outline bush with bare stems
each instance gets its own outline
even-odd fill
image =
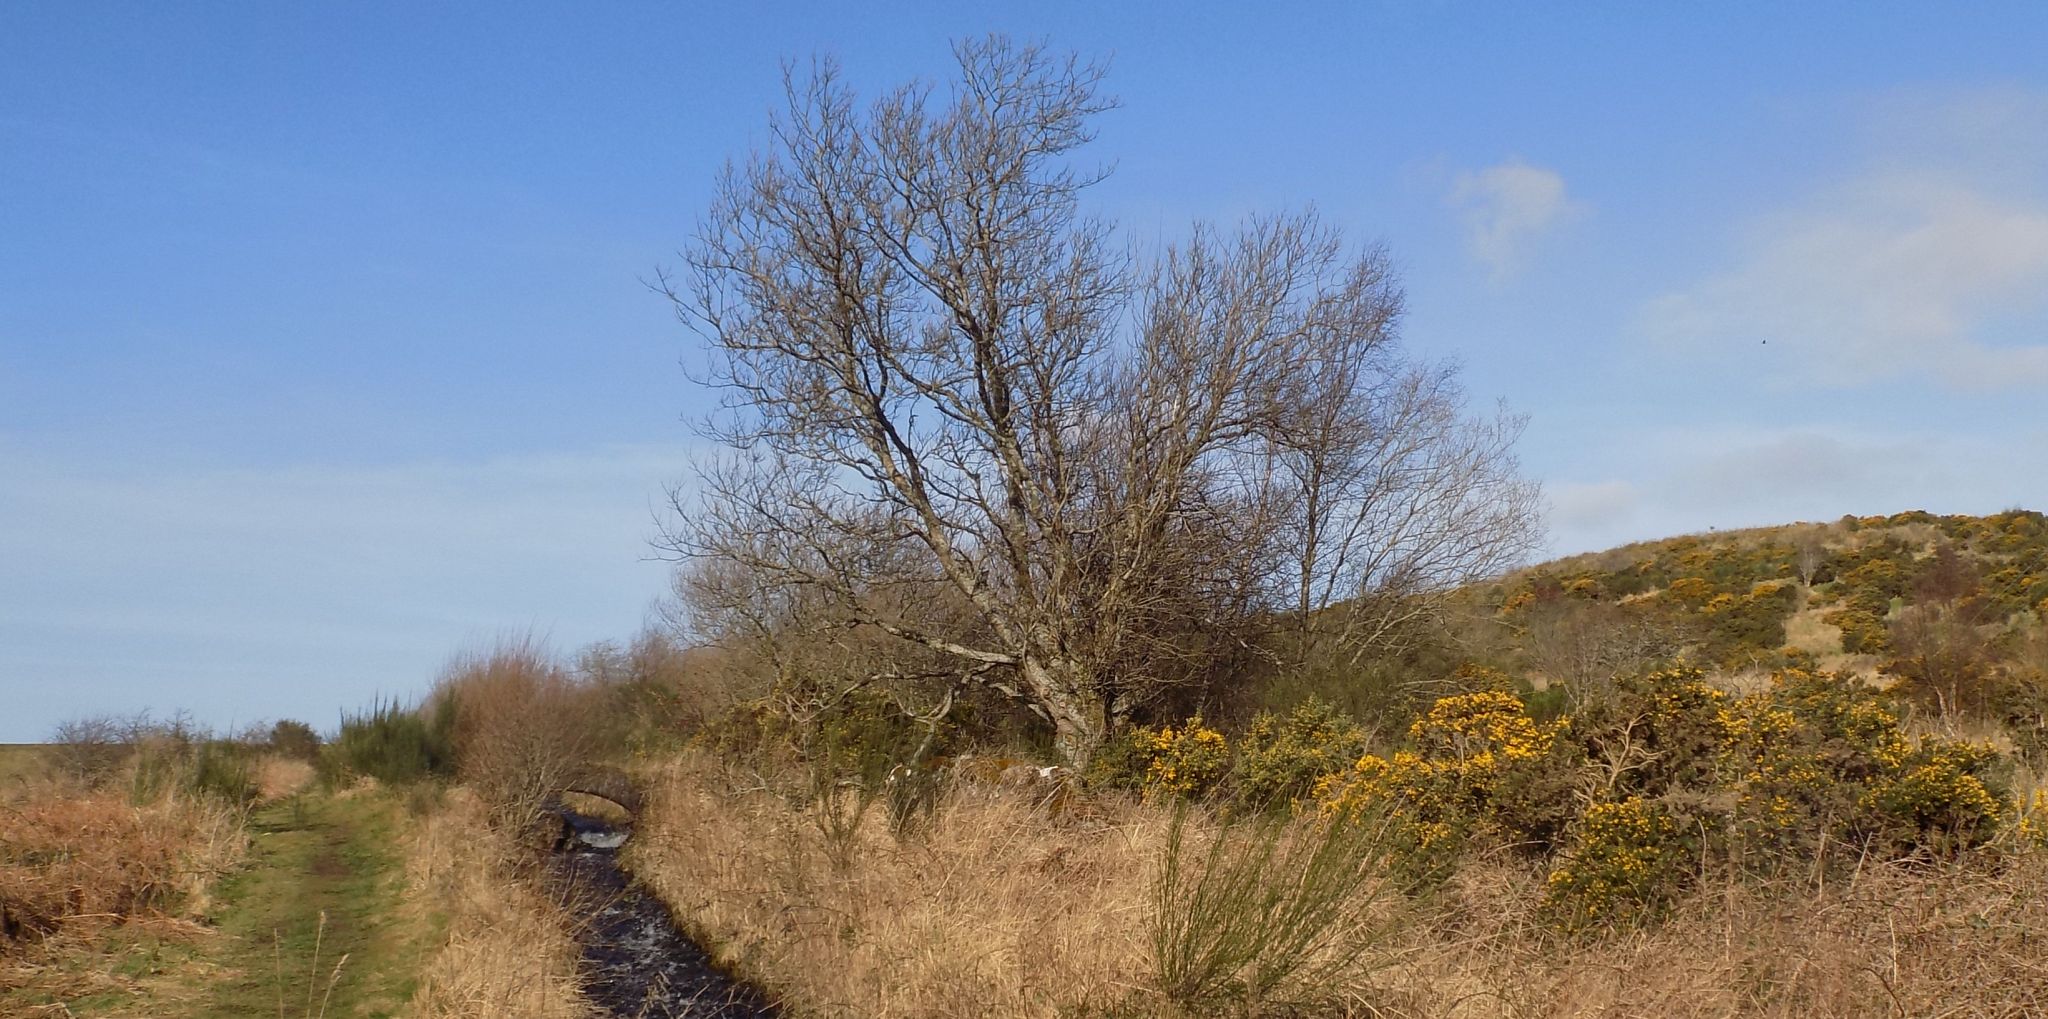
[[[507,639],[486,650],[460,655],[444,670],[432,699],[453,705],[453,741],[459,776],[487,805],[492,822],[514,832],[530,832],[543,821],[548,805],[588,768],[603,747],[609,713],[608,689],[585,680],[559,663],[543,646],[531,639]]]

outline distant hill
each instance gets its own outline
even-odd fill
[[[1469,608],[1505,622],[1513,659],[1538,680],[1577,682],[1677,653],[1730,671],[1797,666],[1859,672],[1911,672],[1914,658],[1957,650],[1927,645],[1934,639],[1975,644],[1981,670],[1994,670],[2033,650],[2048,612],[2048,519],[2041,512],[2014,510],[1988,516],[1938,516],[1921,511],[1675,537],[1542,563],[1464,592]]]

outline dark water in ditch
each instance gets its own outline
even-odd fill
[[[603,1014],[627,1019],[769,1019],[779,1014],[757,990],[733,980],[714,965],[708,954],[681,931],[664,904],[631,879],[616,857],[631,831],[571,811],[561,810],[567,834],[551,863],[551,871],[571,909],[585,920],[578,937],[582,945],[584,994]]]

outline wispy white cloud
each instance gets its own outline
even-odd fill
[[[1659,485],[1659,498],[1668,505],[1710,507],[1752,524],[1920,508],[1901,503],[1983,487],[1958,471],[1984,457],[1974,444],[1930,435],[1872,435],[1830,429],[1794,428],[1777,430],[1722,430],[1714,441],[1698,441],[1674,455],[1669,470]]]
[[[1753,222],[1730,267],[1648,303],[1641,314],[1646,333],[1671,349],[1694,353],[1753,349],[1770,343],[1806,381],[1846,388],[1897,378],[1931,378],[1957,390],[2048,385],[2048,176],[2038,162],[2023,172],[2003,134],[2020,122],[2036,136],[2048,131],[2048,102],[2026,103],[2003,92],[1987,98],[1950,101],[1939,107],[1892,97],[1885,108],[1911,111],[1906,128],[1892,128],[1868,167],[1851,178]],[[1987,155],[1975,163],[1954,158],[1955,145],[1982,145]],[[1946,138],[1951,147],[1938,149],[1928,141]]]
[[[1960,89],[1900,88],[1873,97],[1860,108],[1862,133],[1868,140],[1868,155],[1875,167],[1937,170],[1965,177],[1995,189],[2039,187],[2048,156],[2048,92],[2012,85]]]
[[[1568,195],[1564,179],[1556,171],[1512,160],[1488,168],[1459,174],[1446,200],[1463,219],[1468,248],[1473,257],[1488,266],[1497,280],[1511,275],[1522,267],[1534,242],[1574,212],[1578,206]]]

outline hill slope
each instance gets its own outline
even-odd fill
[[[1733,671],[1795,665],[1859,672],[1912,671],[1914,658],[1962,654],[1959,643],[1973,643],[1980,670],[1997,671],[2031,657],[2048,605],[2048,518],[2038,512],[2015,510],[1983,517],[1940,516],[1919,512],[1684,536],[1570,557],[1523,570],[1466,593],[1472,608],[1506,623],[1517,662],[1540,680],[1579,681],[1678,653]]]

